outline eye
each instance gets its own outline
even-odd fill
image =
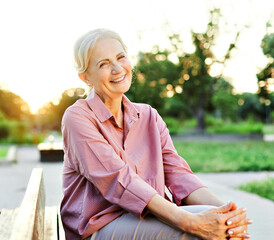
[[[102,62],[99,66],[100,68],[105,66],[107,63],[106,62]]]
[[[119,57],[118,55],[118,60],[123,59],[121,58],[125,58],[125,55],[120,55]]]

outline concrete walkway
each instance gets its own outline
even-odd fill
[[[46,193],[46,205],[59,205],[62,198],[62,163],[41,163],[39,160],[39,153],[36,147],[20,147],[18,150],[18,164],[0,166],[0,197],[0,208],[14,208],[19,206],[24,195],[32,169],[35,167],[42,167],[44,170],[44,181]],[[274,202],[268,200],[245,192],[234,189],[235,186],[256,179],[262,179],[269,175],[274,177],[274,172],[261,172],[257,173],[251,172],[245,173],[221,173],[211,174],[203,173],[197,174],[211,190],[217,194],[221,198],[227,201],[232,200],[239,206],[247,207],[247,213],[248,217],[252,218],[254,222],[249,228],[249,232],[251,235],[253,240],[264,240],[273,239],[274,215]]]

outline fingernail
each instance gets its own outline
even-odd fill
[[[250,238],[251,236],[251,235],[247,233],[245,236],[246,238]]]
[[[248,209],[245,208],[243,208],[242,211],[244,212]]]
[[[253,220],[249,219],[248,218],[248,222],[247,220],[248,224],[254,223],[253,222]]]
[[[229,235],[232,235],[233,233],[232,229],[231,231],[230,229],[228,232]]]
[[[233,222],[229,220],[228,222],[227,220],[227,225],[231,225],[232,223]]]

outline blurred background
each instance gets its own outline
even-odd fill
[[[4,144],[37,144],[44,141],[53,131],[55,135],[60,136],[60,125],[64,110],[78,99],[86,96],[88,90],[79,78],[73,67],[72,49],[76,39],[89,30],[101,27],[113,29],[121,35],[128,47],[130,57],[134,67],[134,74],[132,87],[126,95],[133,101],[147,103],[156,108],[166,122],[172,135],[192,134],[254,134],[260,136],[264,134],[273,134],[274,110],[274,70],[273,66],[274,48],[274,2],[269,0],[244,0],[240,1],[208,0],[196,0],[192,1],[172,0],[168,2],[161,0],[141,0],[131,4],[123,0],[98,2],[85,0],[73,1],[39,1],[29,0],[23,1],[1,1],[0,6],[1,36],[0,43],[0,142]]]
[[[128,47],[128,52],[134,67],[132,88],[126,94],[132,101],[146,103],[157,109],[167,124],[179,154],[186,159],[193,171],[225,200],[234,200],[249,208],[251,217],[256,223],[251,229],[251,233],[261,239],[267,239],[273,235],[274,211],[274,78],[274,0],[140,0],[136,1],[120,0],[93,1],[87,0],[10,0],[0,2],[0,193],[0,207],[14,208],[20,204],[32,167],[43,167],[47,196],[47,204],[59,205],[62,198],[62,138],[60,129],[62,116],[66,108],[81,98],[85,98],[89,90],[78,77],[73,65],[73,44],[83,34],[95,28],[108,28],[118,32]],[[235,188],[254,193],[256,197],[237,190]],[[50,163],[45,161],[58,161]]]
[[[50,130],[60,133],[60,122],[65,109],[79,98],[85,97],[86,89],[73,67],[72,48],[76,39],[89,30],[101,27],[113,29],[121,35],[128,47],[130,56],[135,67],[134,81],[130,90],[126,95],[133,101],[148,103],[155,107],[164,118],[172,134],[195,133],[263,133],[263,131],[272,131],[271,126],[274,120],[274,71],[273,66],[274,48],[274,2],[269,0],[244,0],[240,1],[200,0],[189,1],[175,0],[166,1],[143,0],[133,3],[121,0],[113,1],[53,1],[16,0],[12,1],[1,1],[0,6],[1,36],[0,43],[0,142],[5,143],[38,143],[44,140]]]

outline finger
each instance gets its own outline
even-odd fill
[[[228,230],[227,233],[231,240],[231,238],[246,238],[248,238],[246,239],[250,238],[250,233],[249,235],[246,231],[246,227],[244,226],[241,226],[231,229]]]
[[[226,225],[230,227],[231,228],[235,227],[236,226],[246,226],[253,223],[253,220],[252,219],[248,219],[244,218],[241,220],[241,217],[238,218],[234,217],[232,218],[228,220],[227,219]]]
[[[236,203],[232,202],[231,201],[232,204],[231,209],[232,211],[237,209],[238,207],[237,208]]]
[[[231,211],[225,215],[227,215],[227,225],[231,225],[232,223],[232,221],[230,219],[238,215],[240,215],[246,212],[246,208],[240,208],[233,211]]]
[[[228,219],[226,223],[227,223],[228,226],[232,225],[236,225],[240,223],[241,222],[243,222],[246,218],[246,214],[244,211],[243,213],[232,217]]]
[[[220,207],[214,209],[216,213],[228,213],[228,212],[236,210],[236,208],[235,210],[236,204],[230,201],[231,202],[227,202],[229,203],[223,205]]]
[[[233,238],[227,238],[230,240],[243,240],[250,239],[250,237],[244,238],[238,237],[240,238],[236,237],[238,238],[235,237],[231,237]]]

